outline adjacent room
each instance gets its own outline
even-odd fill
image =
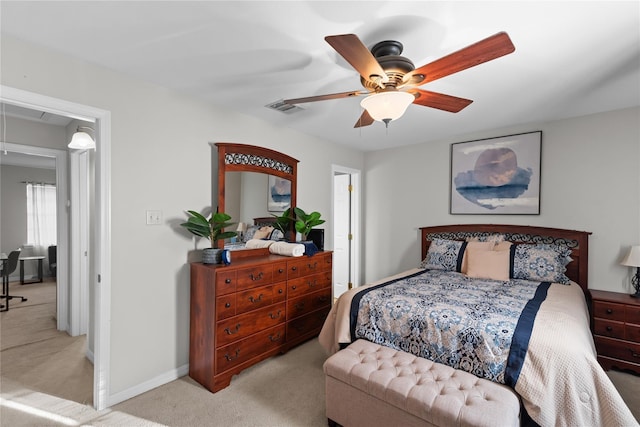
[[[640,7],[639,1],[486,2],[482,1],[253,1],[37,2],[0,2],[0,251],[2,255],[0,425],[37,425],[432,426],[464,425],[581,426],[638,425],[640,402]]]

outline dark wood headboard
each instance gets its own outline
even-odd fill
[[[588,295],[588,237],[591,232],[543,227],[515,225],[481,224],[461,224],[457,225],[449,225],[421,227],[421,259],[425,258],[432,239],[439,238],[454,240],[464,240],[468,237],[479,237],[494,234],[503,234],[506,240],[517,243],[539,244],[537,243],[556,244],[568,247],[572,250],[571,256],[572,260],[567,267],[566,276],[581,286],[586,295]]]

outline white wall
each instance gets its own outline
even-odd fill
[[[274,127],[266,122],[213,107],[162,88],[135,80],[69,57],[3,36],[2,45],[1,84],[110,111],[112,127],[111,168],[111,237],[112,259],[110,379],[110,395],[120,394],[188,364],[189,318],[189,289],[188,252],[194,248],[192,237],[177,224],[184,221],[186,209],[200,210],[211,205],[212,187],[211,142],[223,141],[260,145],[283,152],[301,161],[298,170],[298,204],[306,210],[317,210],[330,218],[331,200],[331,163],[339,158],[342,165],[356,169],[364,167],[362,153],[294,132]],[[164,222],[159,226],[146,226],[145,210],[162,210]]]
[[[417,266],[419,262],[418,227],[431,225],[465,223],[497,223],[533,225],[590,231],[589,288],[631,293],[629,280],[630,268],[620,266],[619,262],[628,246],[640,244],[640,108],[633,108],[572,119],[493,130],[450,140],[365,154],[365,210],[368,214],[365,218],[365,281],[371,281],[395,272]],[[449,215],[450,143],[533,131],[542,130],[541,193],[541,214],[536,216],[522,215]]]

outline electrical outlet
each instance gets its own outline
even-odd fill
[[[146,224],[149,225],[158,225],[162,223],[162,211],[158,210],[147,210],[146,213]]]

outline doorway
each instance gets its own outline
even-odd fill
[[[359,266],[360,252],[360,189],[360,171],[332,164],[333,194],[332,201],[333,211],[333,299],[337,298],[349,289],[359,286],[359,280],[360,270]]]
[[[103,110],[5,86],[0,86],[0,102],[90,122],[95,123],[95,137],[97,141],[97,147],[95,155],[95,211],[94,238],[91,263],[94,267],[90,285],[94,295],[93,302],[89,308],[89,315],[93,322],[89,329],[93,343],[94,374],[93,379],[93,406],[100,411],[108,407],[109,387],[109,346],[110,342],[108,316],[110,309],[110,153],[110,112]],[[57,268],[69,268],[60,265]],[[66,198],[62,206],[66,206]],[[63,238],[68,238],[68,232]]]

